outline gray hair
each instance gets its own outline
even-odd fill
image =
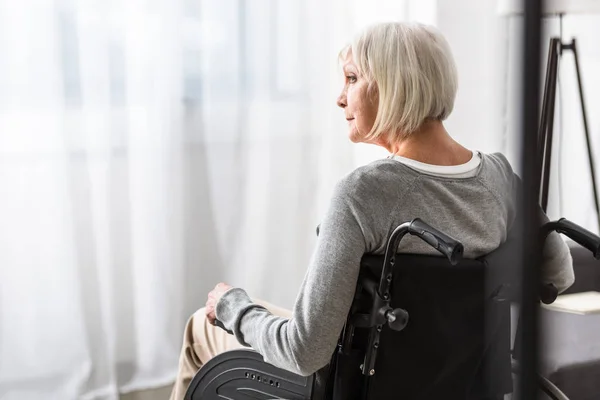
[[[449,45],[441,33],[434,27],[416,23],[395,22],[377,24],[369,27],[357,36],[351,45],[342,50],[341,56],[347,56],[351,50],[354,63],[368,81],[370,89],[376,86],[379,104],[377,115],[372,130],[367,136],[372,139],[380,137],[384,133],[399,135],[396,139],[402,139],[415,131],[427,120],[445,120],[452,112],[457,91],[458,79],[456,67]]]

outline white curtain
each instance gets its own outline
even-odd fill
[[[380,150],[348,144],[342,113],[334,105],[341,82],[336,55],[359,26],[379,20],[418,19],[432,23],[436,21],[436,1],[218,0],[0,0],[0,398],[4,400],[55,399],[117,399],[119,393],[165,385],[174,379],[184,323],[189,314],[204,304],[207,291],[220,280],[246,288],[252,295],[291,307],[312,251],[314,232],[334,182],[355,166],[382,154]]]
[[[185,197],[185,135],[182,70],[181,5],[160,2],[80,1],[2,1],[0,11],[0,218],[2,222],[0,246],[0,398],[5,399],[43,399],[116,398],[118,390],[168,383],[172,378],[177,351],[176,336],[180,335],[186,291]]]

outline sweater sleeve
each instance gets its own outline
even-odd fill
[[[541,275],[542,282],[546,284],[551,283],[557,288],[559,293],[563,292],[571,286],[575,280],[572,257],[568,245],[560,236],[557,232],[551,232],[546,239],[544,244],[542,256]],[[542,224],[550,221],[544,212],[540,209],[541,219]]]
[[[547,237],[543,245],[542,254],[542,259],[540,273],[541,282],[545,284],[551,283],[557,288],[559,293],[563,292],[571,286],[575,280],[572,257],[571,256],[569,247],[557,232],[551,232]],[[521,207],[519,203],[522,195],[522,180],[515,174],[513,174],[513,191],[515,195],[514,199],[515,203],[514,208],[515,210]],[[541,226],[550,220],[541,207],[538,208],[539,216],[539,221]]]
[[[274,316],[268,310],[253,303],[245,291],[238,288],[226,292],[216,305],[216,315],[226,328],[233,331],[239,342],[258,351],[266,361],[278,367],[306,376],[310,375],[329,363],[350,309],[357,283],[361,259],[366,249],[364,232],[360,222],[364,218],[359,199],[355,198],[357,186],[343,180],[336,187],[329,207],[321,223],[319,237],[290,319]]]

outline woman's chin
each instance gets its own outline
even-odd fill
[[[360,135],[353,131],[350,131],[348,135],[349,140],[354,143],[358,143],[362,142],[361,137]]]

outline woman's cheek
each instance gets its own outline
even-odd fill
[[[351,89],[352,88],[348,88],[346,92],[346,96],[347,106],[349,109],[352,109],[353,101],[353,93]]]

